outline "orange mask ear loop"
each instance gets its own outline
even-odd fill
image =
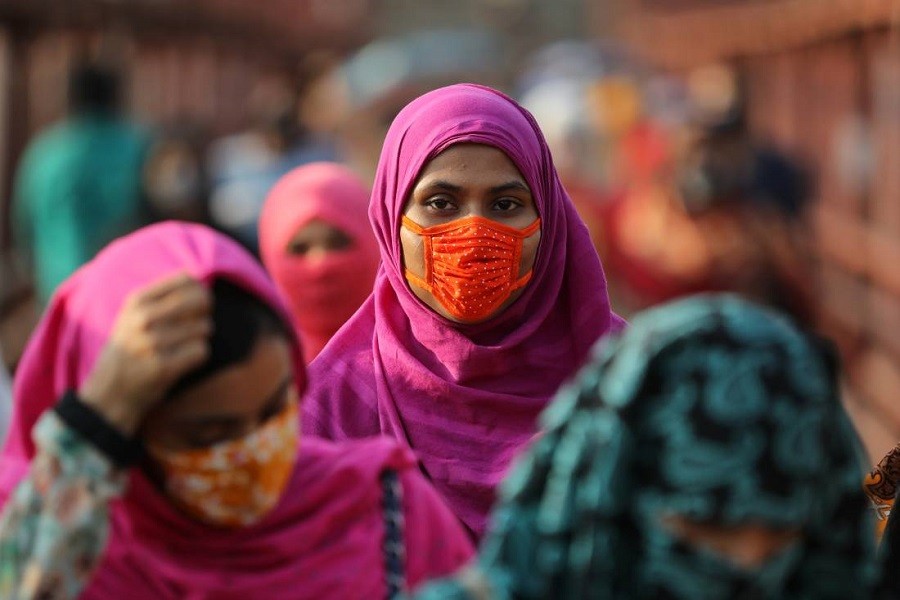
[[[516,244],[514,264],[518,267],[521,263],[521,256],[523,251],[524,239],[530,237],[539,230],[541,222],[540,219],[536,219],[533,223],[521,230],[516,230],[511,228],[520,239],[521,243]],[[529,269],[527,273],[520,278],[518,278],[511,289],[513,291],[520,289],[526,285],[531,278],[533,273],[533,269]]]
[[[404,215],[402,218],[402,224],[408,229],[422,238],[424,246],[423,250],[424,264],[424,278],[420,278],[407,269],[405,274],[408,281],[412,284],[430,293],[434,292],[430,283],[432,277],[433,263],[433,251],[432,236],[427,233],[425,228],[416,223]]]

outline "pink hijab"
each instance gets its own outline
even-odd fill
[[[623,322],[610,309],[604,273],[587,231],[559,180],[547,146],[533,117],[508,97],[490,88],[463,83],[429,92],[406,106],[391,125],[382,151],[369,210],[381,252],[382,263],[373,294],[310,367],[314,382],[304,409],[303,430],[339,441],[383,432],[407,443],[420,457],[424,470],[453,510],[474,534],[480,536],[497,487],[512,459],[536,434],[536,418],[560,385],[584,361],[593,343],[606,332],[623,327]],[[441,317],[415,298],[405,281],[399,231],[404,205],[423,166],[443,150],[456,143],[482,143],[503,150],[515,163],[532,190],[542,222],[542,236],[532,279],[518,301],[498,317],[478,326],[460,326]]]
[[[311,361],[340,327],[349,319],[371,293],[379,260],[377,245],[366,217],[369,190],[351,170],[338,163],[314,163],[294,169],[279,180],[270,192],[262,211],[259,227],[260,248],[263,261],[289,306],[297,324],[307,362]],[[314,220],[320,220],[343,231],[352,239],[353,245],[349,249],[320,256],[293,256],[287,252],[289,242],[300,229]]]
[[[380,474],[386,469],[397,469],[403,482],[407,508],[408,580],[411,584],[452,570],[468,559],[471,549],[462,530],[417,473],[410,453],[389,440],[379,439],[340,445],[305,437],[301,440],[297,466],[279,505],[258,524],[247,528],[228,530],[211,529],[178,513],[138,469],[132,471],[128,494],[111,506],[111,534],[104,556],[82,599],[279,598],[289,589],[295,598],[377,598],[386,595],[381,544],[384,536]],[[29,433],[37,420],[65,390],[79,386],[92,367],[125,298],[136,289],[182,270],[207,283],[220,277],[249,290],[289,322],[290,317],[261,267],[238,244],[203,226],[170,222],[146,228],[112,244],[59,288],[26,351],[16,380],[14,418],[10,436],[0,456],[0,503],[4,503],[26,473],[35,450]],[[294,346],[296,381],[302,390],[306,379],[298,345]]]

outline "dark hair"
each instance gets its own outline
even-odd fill
[[[257,297],[234,284],[218,278],[212,285],[213,309],[212,317],[214,330],[210,342],[211,351],[208,360],[201,366],[180,379],[169,391],[168,396],[173,396],[226,368],[246,360],[250,355],[258,341],[267,335],[291,339],[292,335],[288,325],[269,307]]]
[[[69,81],[69,103],[71,111],[75,113],[92,112],[111,112],[119,109],[120,97],[120,79],[116,72],[111,69],[95,64],[81,64],[72,70]]]

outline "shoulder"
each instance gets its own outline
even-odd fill
[[[67,122],[61,122],[50,126],[37,134],[26,146],[23,157],[23,161],[33,160],[33,157],[41,156],[49,152],[54,152],[68,144],[73,134],[72,125]]]

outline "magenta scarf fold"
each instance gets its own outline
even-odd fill
[[[593,343],[606,332],[621,328],[624,322],[611,311],[602,267],[585,227],[559,180],[547,146],[533,117],[508,97],[490,88],[463,83],[433,91],[411,102],[395,119],[385,139],[368,212],[380,247],[382,263],[372,296],[311,365],[313,384],[303,415],[304,431],[338,440],[382,433],[404,440],[418,455],[425,471],[454,511],[476,536],[480,536],[498,484],[512,460],[536,434],[536,418],[563,381],[584,361]],[[424,164],[445,149],[460,142],[495,146],[509,156],[529,184],[542,221],[541,240],[532,279],[518,301],[496,318],[478,326],[461,326],[442,318],[418,300],[409,289],[404,276],[399,230],[404,205]]]
[[[397,469],[405,487],[409,583],[454,571],[472,553],[469,543],[451,515],[419,477],[411,453],[391,440],[379,439],[339,445],[305,436],[300,442],[297,466],[279,505],[256,526],[231,530],[212,529],[184,516],[175,509],[138,470],[132,472],[127,496],[111,505],[111,533],[104,557],[82,598],[92,600],[132,599],[271,598],[378,598],[386,595],[383,553],[384,526],[380,477],[385,469]],[[13,425],[0,459],[0,507],[25,475],[35,452],[30,433],[37,420],[65,390],[79,386],[90,371],[111,330],[122,303],[129,294],[167,276],[184,271],[206,283],[221,277],[253,293],[290,323],[291,318],[261,266],[236,243],[203,226],[167,222],[146,228],[114,243],[60,286],[28,346],[16,377]],[[297,384],[302,391],[306,375],[298,343],[293,346]]]

